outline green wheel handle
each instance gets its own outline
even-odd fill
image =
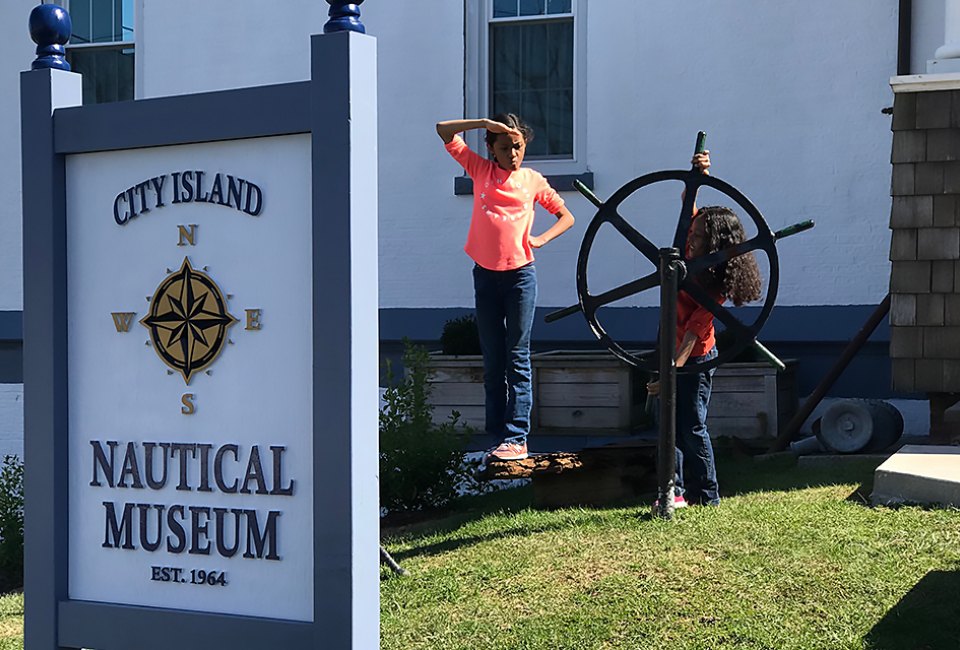
[[[573,187],[581,193],[585,197],[596,207],[602,207],[603,203],[587,186],[578,179],[573,181]]]
[[[703,153],[705,150],[705,143],[706,133],[703,131],[699,131],[697,135],[695,150],[695,155]]]
[[[781,239],[815,227],[814,221],[810,220],[807,220],[802,222],[786,227],[774,233],[774,237],[777,239]]]

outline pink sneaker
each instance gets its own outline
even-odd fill
[[[674,509],[678,509],[687,507],[688,505],[683,495],[674,495]],[[656,500],[653,507],[655,510],[659,508],[659,500]]]
[[[488,453],[487,458],[489,460],[503,461],[520,460],[526,459],[528,455],[527,445],[525,441],[518,442],[516,441],[504,441],[496,448]]]

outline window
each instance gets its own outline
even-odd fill
[[[73,34],[67,47],[67,57],[73,71],[83,74],[83,100],[85,104],[130,100],[134,99],[134,0],[70,0],[68,8],[73,23]]]
[[[516,113],[531,125],[537,135],[528,148],[527,155],[533,158],[571,158],[573,154],[573,62],[574,34],[570,0],[493,0],[493,17],[489,25],[489,115],[505,112]]]
[[[515,112],[533,127],[536,136],[527,149],[527,158],[545,173],[572,173],[584,171],[585,165],[582,159],[583,101],[581,64],[583,60],[585,0],[467,0],[467,116],[491,116],[501,112]],[[481,146],[479,135],[473,145]]]

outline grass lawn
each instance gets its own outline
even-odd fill
[[[22,593],[12,593],[0,596],[0,650],[23,650],[23,625],[24,601]]]
[[[720,508],[687,508],[670,523],[649,518],[649,501],[601,509],[531,510],[528,488],[469,499],[457,513],[387,535],[386,546],[412,575],[398,579],[382,568],[381,597],[382,649],[559,650],[569,649],[772,650],[957,650],[960,646],[960,510],[865,507],[875,462],[862,462],[830,470],[806,471],[784,463],[720,460],[719,474],[725,497]],[[23,595],[0,596],[0,650],[22,649]]]
[[[720,459],[719,474],[725,497],[721,507],[681,509],[672,523],[649,518],[649,501],[602,509],[531,510],[527,488],[476,498],[461,512],[433,522],[387,534],[385,545],[412,575],[399,579],[381,569],[381,648],[395,650],[436,649],[694,649],[955,650],[960,648],[960,509],[874,508],[865,506],[876,462],[866,461],[818,471],[799,469],[786,462]]]

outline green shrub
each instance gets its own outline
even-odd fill
[[[464,316],[446,321],[440,339],[442,353],[450,355],[481,355],[481,349],[477,324],[473,314]]]
[[[474,484],[474,468],[463,461],[467,429],[460,421],[458,412],[452,413],[448,422],[438,425],[432,423],[432,407],[428,402],[430,387],[427,381],[429,370],[429,359],[426,349],[404,341],[403,361],[406,371],[402,380],[397,381],[388,365],[387,377],[391,385],[384,395],[386,406],[380,413],[380,456],[379,461],[381,506],[391,511],[411,511],[445,506],[457,497],[461,489]]]
[[[7,587],[20,587],[23,583],[23,509],[24,503],[23,480],[23,464],[16,455],[5,455],[0,472],[0,572]]]

